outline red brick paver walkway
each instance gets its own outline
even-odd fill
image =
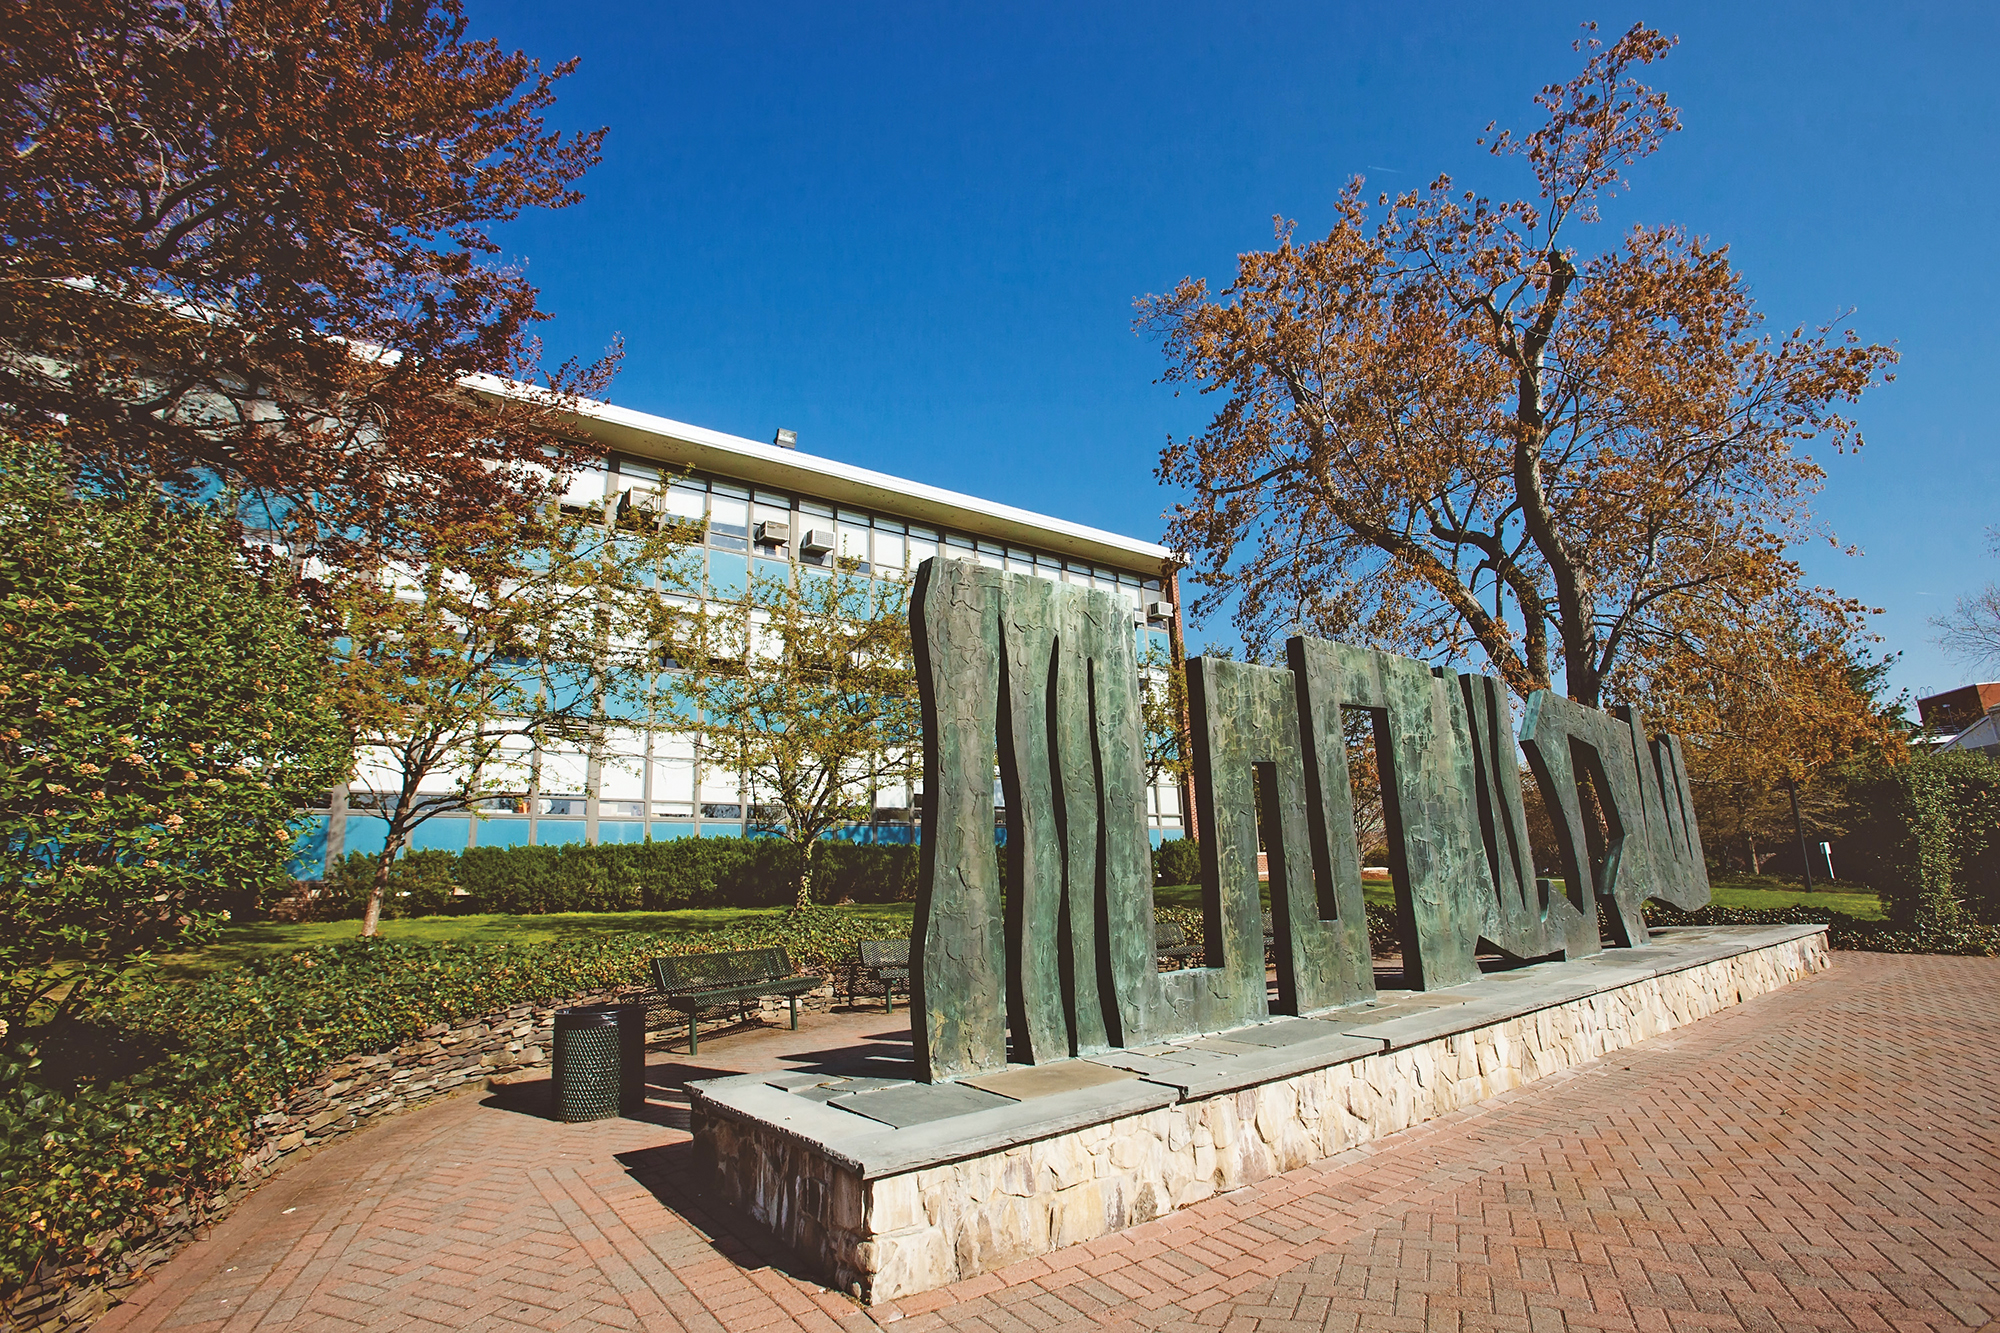
[[[1831,971],[1715,1018],[1394,1137],[1124,1233],[872,1311],[787,1272],[786,1261],[702,1206],[673,1110],[651,1123],[552,1124],[494,1097],[464,1099],[373,1129],[279,1177],[98,1326],[102,1333],[202,1330],[685,1328],[700,1333],[772,1330],[1027,1333],[1046,1329],[1298,1333],[1308,1330],[1953,1329],[1986,1327],[2000,1312],[2000,961],[1843,955]]]

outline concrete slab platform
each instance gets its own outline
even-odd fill
[[[721,1193],[863,1299],[892,1299],[1143,1221],[1229,1185],[1231,1173],[1336,1151],[1702,1016],[1827,966],[1824,926],[1663,930],[1652,946],[1574,962],[1546,962],[1483,976],[1447,992],[1403,993],[1315,1017],[1287,1017],[1200,1037],[949,1083],[839,1093],[831,1083],[785,1091],[760,1078],[693,1082],[691,1122],[704,1161],[716,1164]]]
[[[1083,1060],[1074,1060],[1051,1065],[1011,1068],[1005,1072],[962,1079],[959,1084],[1021,1100],[1077,1090],[1137,1077],[1133,1072]]]

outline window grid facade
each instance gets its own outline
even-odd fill
[[[1090,562],[723,477],[690,474],[646,460],[614,454],[607,468],[586,469],[575,477],[565,502],[591,506],[627,492],[675,520],[700,527],[701,539],[688,547],[705,599],[731,602],[744,596],[753,576],[787,580],[846,559],[858,576],[904,580],[934,554],[976,560],[988,567],[1111,592],[1131,604],[1140,662],[1169,660],[1169,634],[1141,610],[1163,596],[1160,577]],[[676,726],[665,671],[649,694],[648,716],[610,716],[597,751],[548,749],[522,755],[515,766],[540,778],[527,794],[497,796],[485,802],[484,817],[442,816],[418,828],[412,850],[743,835],[761,823],[742,774],[703,759],[695,732]],[[374,799],[365,757],[349,792],[335,793],[325,851],[330,860],[345,851],[380,851],[383,824],[365,813]],[[908,842],[915,836],[917,792],[889,788],[876,794],[874,820],[845,833],[856,840]],[[1148,791],[1148,819],[1154,841],[1181,834],[1181,793],[1165,779]]]

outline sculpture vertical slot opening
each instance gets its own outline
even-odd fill
[[[998,685],[997,732],[995,739],[995,758],[1000,798],[995,810],[996,835],[1003,839],[999,852],[1004,940],[1005,1009],[1009,1060],[1022,1063],[1033,1063],[1025,999],[1027,988],[1023,970],[1026,898],[1028,840],[1021,826],[1024,807],[1021,762],[1014,735],[1009,655],[1003,651],[996,655]]]
[[[1388,867],[1392,860],[1383,796],[1383,748],[1387,724],[1387,710],[1347,706],[1340,709],[1353,819],[1355,864],[1365,889],[1368,883],[1367,869]],[[1331,920],[1338,919],[1334,886],[1330,880],[1320,886],[1321,918]]]
[[[1095,806],[1095,851],[1092,882],[1086,887],[1093,899],[1095,919],[1099,928],[1094,932],[1093,960],[1098,981],[1098,994],[1106,1031],[1113,1047],[1123,1047],[1128,1040],[1117,1000],[1120,991],[1112,951],[1111,913],[1110,836],[1117,817],[1107,799],[1107,786],[1101,734],[1099,664],[1093,659],[1086,664],[1088,737],[1092,779],[1091,796]],[[1150,873],[1145,878],[1145,923],[1154,921]]]
[[[1072,894],[1080,890],[1072,881],[1072,867],[1069,862],[1068,819],[1062,761],[1063,747],[1059,724],[1060,665],[1063,659],[1062,644],[1058,638],[1052,646],[1046,677],[1044,712],[1054,844],[1060,857],[1060,878],[1056,904],[1056,969],[1065,1003],[1060,1005],[1066,1030],[1068,1052],[1073,1055],[1078,1051],[1078,1026],[1072,998],[1077,995],[1075,944],[1070,926],[1072,919]]]
[[[1590,895],[1602,900],[1615,894],[1620,855],[1625,833],[1610,795],[1612,789],[1596,746],[1572,737],[1570,747],[1580,816],[1589,864],[1586,869],[1587,884],[1571,888],[1571,900],[1586,914],[1597,915]]]
[[[1520,772],[1524,818],[1529,855],[1537,877],[1535,882],[1542,914],[1546,916],[1549,910],[1555,881],[1562,876],[1562,857],[1553,820],[1538,777],[1529,766]]]
[[[1276,763],[1269,761],[1258,761],[1251,764],[1252,809],[1257,833],[1257,883],[1253,886],[1257,893],[1262,918],[1267,930],[1276,930],[1275,907],[1287,901],[1291,886],[1287,876],[1287,850],[1304,865],[1303,849],[1286,849],[1279,798],[1280,788]],[[1245,948],[1253,955],[1268,956],[1268,936],[1255,941],[1245,941]]]

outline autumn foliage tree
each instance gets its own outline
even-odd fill
[[[1727,250],[1676,226],[1634,227],[1612,246],[1586,254],[1580,243],[1628,172],[1679,127],[1675,109],[1636,75],[1668,54],[1672,41],[1638,25],[1607,47],[1588,38],[1583,71],[1537,97],[1547,119],[1530,133],[1488,132],[1494,155],[1525,158],[1537,189],[1528,199],[1485,198],[1440,175],[1428,188],[1369,202],[1358,178],[1341,192],[1332,231],[1305,244],[1281,221],[1275,249],[1241,255],[1235,280],[1218,294],[1197,278],[1138,303],[1138,323],[1164,342],[1168,382],[1221,397],[1208,428],[1165,448],[1158,474],[1190,495],[1173,516],[1169,541],[1189,554],[1207,591],[1197,613],[1228,605],[1254,654],[1291,631],[1361,638],[1428,658],[1483,657],[1518,695],[1553,686],[1594,707],[1669,661],[1698,663],[1710,638],[1779,613],[1854,627],[1863,607],[1805,583],[1793,548],[1818,534],[1808,504],[1824,473],[1802,446],[1859,447],[1859,431],[1839,411],[1885,375],[1895,356],[1838,325],[1770,334]]]
[[[1848,778],[1907,758],[1906,697],[1884,697],[1892,658],[1873,657],[1839,620],[1753,618],[1703,636],[1700,661],[1670,658],[1658,661],[1633,687],[1647,702],[1649,722],[1687,738],[1686,757],[1699,821],[1710,858],[1760,874],[1767,859],[1800,841],[1837,840],[1857,817]]]
[[[17,435],[60,444],[73,471],[94,484],[205,494],[220,486],[240,490],[295,554],[343,564],[417,541],[462,514],[531,513],[549,491],[548,451],[564,452],[559,413],[574,395],[600,386],[610,364],[540,373],[537,294],[518,268],[499,263],[492,229],[530,208],[562,208],[576,199],[575,181],[596,158],[602,132],[564,137],[542,121],[567,64],[545,72],[530,58],[469,37],[459,0],[74,0],[64,3],[0,2],[0,246],[0,409]],[[475,375],[542,383],[544,396],[482,397]]]

